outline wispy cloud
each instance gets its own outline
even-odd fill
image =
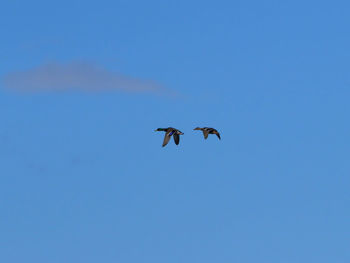
[[[28,70],[9,73],[3,77],[3,83],[5,88],[13,90],[26,92],[65,91],[76,90],[97,92],[102,91],[108,91],[117,90],[129,92],[146,92],[158,94],[170,94],[170,92],[161,85],[153,81],[134,78],[117,73],[91,63],[79,63],[75,62],[66,64],[56,63],[47,64]]]

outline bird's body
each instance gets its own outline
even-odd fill
[[[201,130],[203,133],[205,139],[207,139],[209,134],[213,134],[217,135],[217,137],[221,140],[220,134],[216,129],[208,127],[204,127],[202,128],[198,127],[193,130]]]
[[[166,128],[159,128],[156,130],[154,131],[163,131],[165,132],[165,136],[164,138],[162,147],[166,146],[168,143],[171,137],[172,136],[173,136],[175,144],[178,145],[180,141],[180,135],[181,135],[185,134],[180,131],[180,130],[170,127]]]

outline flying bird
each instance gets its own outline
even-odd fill
[[[166,128],[159,128],[154,131],[164,131],[165,133],[165,135],[162,146],[163,147],[167,145],[171,137],[172,136],[173,136],[175,144],[178,145],[180,141],[180,135],[181,135],[185,134],[183,133],[177,129],[170,127]]]
[[[213,134],[217,135],[217,137],[221,140],[220,134],[216,129],[207,127],[203,127],[203,128],[198,127],[193,130],[201,130],[203,133],[205,139],[207,139],[209,134]]]

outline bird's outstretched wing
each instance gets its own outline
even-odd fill
[[[203,134],[205,139],[209,138],[208,137],[209,132],[207,130],[203,130]]]
[[[217,137],[221,140],[220,133],[216,133]]]
[[[180,136],[179,135],[175,133],[173,136],[174,140],[176,145],[178,145],[180,140]]]
[[[162,147],[166,146],[168,143],[171,137],[172,136],[168,133],[170,132],[166,132],[163,142],[163,143]]]

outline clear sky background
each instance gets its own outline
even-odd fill
[[[42,263],[111,262],[170,262],[311,263],[350,263],[350,125],[349,121],[350,75],[350,1],[257,1],[71,1],[28,1],[4,0],[0,10],[0,121],[0,261],[9,263],[30,262]],[[184,132],[178,147],[172,141],[165,148],[161,147],[164,134],[154,132],[155,128],[173,126]],[[216,127],[222,134],[221,142],[213,134],[205,142],[201,133],[192,129],[197,126]]]

